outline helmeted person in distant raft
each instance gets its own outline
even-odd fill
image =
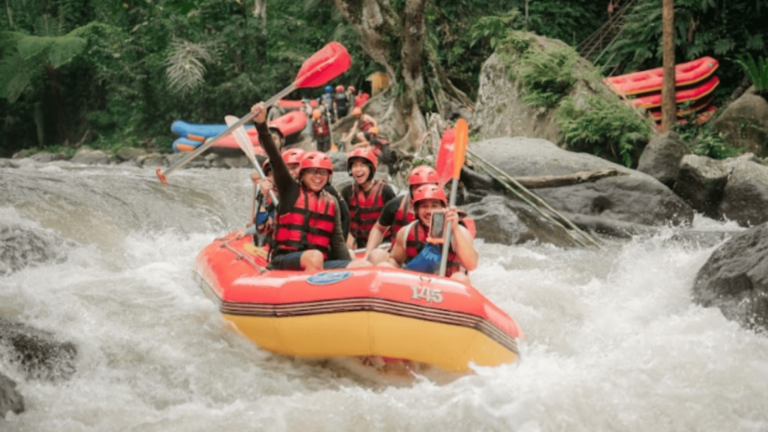
[[[417,219],[399,231],[388,262],[379,265],[401,267],[411,270],[433,274],[439,270],[442,245],[430,243],[429,238],[431,220],[436,211],[445,211],[446,228],[452,230],[451,242],[448,253],[446,276],[469,284],[467,272],[476,269],[478,262],[478,253],[473,244],[473,234],[465,227],[460,219],[459,213],[455,207],[449,207],[444,191],[438,186],[432,185],[423,185],[416,189],[413,198],[413,203]]]
[[[274,179],[280,198],[280,202],[275,211],[275,225],[272,245],[270,253],[271,257],[270,268],[281,270],[304,270],[310,272],[320,271],[324,268],[339,268],[370,265],[367,261],[352,261],[343,237],[339,201],[324,189],[333,173],[333,165],[329,156],[321,152],[309,152],[301,160],[299,165],[298,182],[292,175],[272,140],[265,122],[266,112],[263,102],[252,106],[253,117],[259,134],[259,140],[269,159],[273,171]]]
[[[336,88],[336,92],[334,96],[334,107],[335,111],[336,119],[340,119],[347,116],[349,109],[349,97],[345,90],[344,85],[338,85]]]
[[[352,115],[356,117],[356,120],[348,134],[343,136],[342,139],[345,144],[351,144],[357,141],[364,141],[365,139],[364,132],[368,132],[371,128],[376,127],[378,128],[378,123],[372,116],[363,113],[362,108],[357,107],[352,110]]]
[[[366,247],[368,238],[386,203],[395,197],[395,191],[383,180],[373,179],[379,162],[372,150],[365,148],[360,148],[348,154],[347,164],[348,170],[355,183],[345,187],[342,191],[342,196],[349,206],[351,220],[349,234],[347,238],[347,245],[353,249]]]
[[[312,126],[315,139],[315,143],[317,151],[328,152],[331,148],[331,142],[330,127],[326,118],[322,113],[320,109],[315,109],[312,114]]]

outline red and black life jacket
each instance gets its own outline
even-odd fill
[[[416,220],[416,217],[408,195],[404,195],[401,200],[401,203],[396,213],[392,224],[390,228],[390,241],[393,246],[394,244],[399,230]]]
[[[292,208],[288,212],[281,214],[277,217],[277,226],[273,237],[274,249],[278,254],[313,249],[320,250],[327,260],[335,225],[335,217],[337,210],[335,201],[327,192],[323,191],[316,193],[309,191],[302,187],[298,197]]]
[[[348,204],[350,209],[350,232],[356,240],[359,247],[364,247],[367,242],[369,236],[383,209],[385,203],[382,195],[386,182],[382,180],[374,180],[372,187],[368,192],[363,191],[358,184],[353,184],[351,196],[350,200]]]
[[[427,243],[427,230],[424,229],[419,221],[415,221],[409,226],[407,234],[405,252],[406,254],[405,265],[412,260],[420,253]],[[449,277],[454,273],[464,271],[458,258],[452,247],[449,248],[445,277]]]
[[[358,130],[363,131],[361,132],[366,132],[374,126],[374,123],[372,122],[367,121],[361,116],[358,120],[357,122]]]
[[[315,137],[321,136],[325,136],[330,134],[330,129],[326,120],[322,119],[319,122],[313,120],[312,125]]]

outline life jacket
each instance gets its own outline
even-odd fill
[[[326,120],[321,118],[319,122],[317,121],[312,122],[313,131],[315,136],[325,136],[330,134],[330,129]]]
[[[374,123],[367,121],[364,120],[362,116],[357,120],[357,126],[359,131],[366,132],[374,126]]]
[[[394,245],[399,230],[416,220],[414,210],[407,195],[406,195],[401,198],[401,203],[396,213],[392,224],[390,228],[390,242]]]
[[[416,257],[428,243],[426,242],[427,236],[427,231],[421,225],[420,221],[415,221],[407,226],[406,247],[405,249],[406,257],[404,264],[408,263]],[[446,271],[445,277],[449,277],[454,273],[464,271],[458,258],[451,246],[448,253]]]
[[[347,96],[346,94],[342,92],[343,93],[336,93],[335,96],[335,100],[337,108],[343,110],[347,109],[349,101]]]
[[[369,236],[383,209],[385,203],[382,195],[386,182],[382,180],[375,180],[372,187],[367,193],[355,183],[352,187],[352,192],[350,200],[348,204],[350,209],[350,232],[357,241],[357,245],[361,247],[365,246]]]
[[[279,254],[314,249],[321,251],[325,260],[327,259],[335,226],[335,217],[337,210],[335,201],[325,190],[318,193],[309,192],[303,187],[299,191],[299,196],[291,209],[287,212],[279,215],[276,222],[277,226],[273,235],[274,251]]]

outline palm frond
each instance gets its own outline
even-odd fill
[[[185,94],[199,87],[204,81],[205,67],[203,63],[212,61],[212,56],[208,49],[203,45],[181,40],[172,42],[169,54],[165,62],[166,66],[166,75],[169,81],[169,87],[174,93]]]

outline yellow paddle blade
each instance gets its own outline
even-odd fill
[[[466,120],[461,118],[456,122],[455,133],[454,153],[453,158],[454,164],[453,179],[459,179],[462,166],[464,165],[465,155],[469,137],[468,128],[468,124]]]

